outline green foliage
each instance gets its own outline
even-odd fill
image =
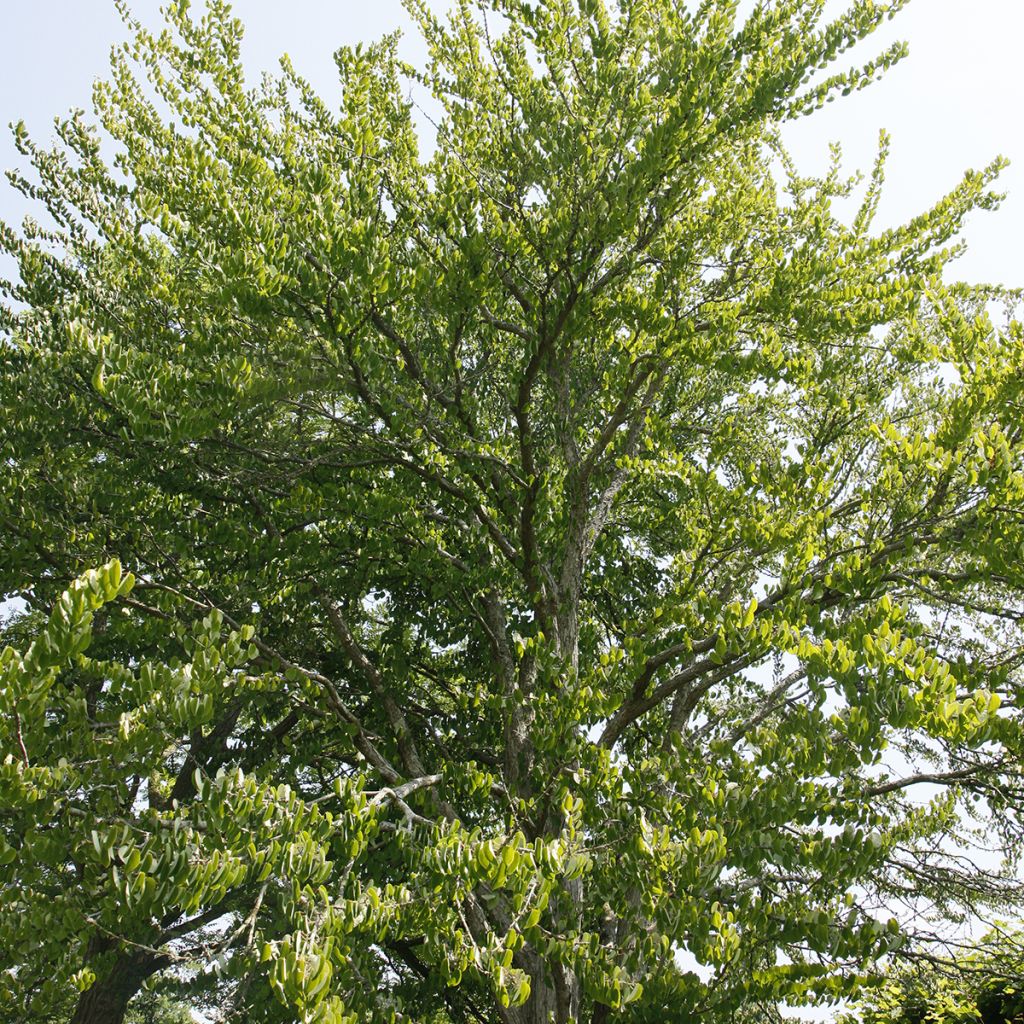
[[[407,5],[431,52],[426,68],[404,67],[393,39],[336,53],[340,97],[322,101],[287,61],[257,89],[243,81],[240,26],[219,0],[197,15],[177,0],[159,33],[136,24],[95,93],[95,127],[79,112],[59,122],[53,151],[14,131],[33,176],[11,178],[48,219],[0,229],[0,246],[18,265],[0,313],[0,594],[21,596],[29,610],[6,625],[0,674],[0,1016],[32,1022],[77,998],[74,1022],[117,1021],[146,977],[239,1021],[685,1021],[849,996],[915,932],[892,916],[904,900],[912,923],[1017,902],[1024,596],[1024,340],[1015,295],[950,281],[965,216],[996,205],[997,160],[903,227],[873,231],[887,141],[866,187],[841,175],[838,150],[824,178],[801,177],[779,141],[784,123],[869,82],[903,54],[899,46],[860,69],[835,74],[836,62],[904,3],[855,0],[830,22],[819,0],[759,2],[745,21],[732,0],[462,1],[445,22],[416,0]],[[1004,874],[967,871],[957,854],[979,828],[1007,850]],[[435,146],[421,156],[409,84],[438,108]],[[837,210],[862,197],[848,223]]]
[[[1024,1019],[1024,950],[1020,934],[993,932],[980,941],[977,946],[952,959],[929,957],[890,970],[880,985],[872,990],[852,1009],[839,1017],[840,1024],[966,1024],[1010,1024]]]
[[[130,1003],[124,1024],[193,1024],[194,1019],[186,1007],[165,995],[154,994],[144,991]]]

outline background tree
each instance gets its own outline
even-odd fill
[[[969,855],[979,836],[1019,851],[1024,345],[1011,294],[943,282],[965,215],[995,205],[993,163],[904,227],[873,231],[887,143],[868,182],[800,176],[779,141],[780,125],[876,78],[903,50],[835,74],[834,63],[904,3],[857,0],[829,22],[819,0],[760,2],[744,20],[731,0],[464,1],[444,23],[415,0],[408,7],[432,54],[427,68],[404,68],[392,40],[337,53],[341,103],[321,101],[289,63],[252,90],[239,66],[241,28],[219,1],[196,17],[178,0],[159,34],[136,24],[95,93],[96,129],[79,112],[60,122],[54,151],[15,131],[34,176],[12,178],[49,218],[0,235],[15,263],[0,350],[0,591],[28,602],[2,664],[0,1004],[9,1020],[36,1020],[78,986],[75,1022],[118,1021],[144,978],[176,973],[225,1016],[259,1021],[656,1021],[722,1017],[747,1004],[825,1000],[853,992],[877,958],[903,943],[897,904],[949,917],[1020,900],[1012,869],[979,871]],[[406,90],[410,81],[438,106],[434,147],[423,157]]]
[[[946,1022],[978,1022],[982,1024],[1012,1024],[1024,1019],[1024,991],[1021,986],[1024,975],[1024,958],[1020,934],[996,930],[986,936],[975,946],[952,958],[928,957],[902,964],[889,972],[880,986],[873,988],[857,1006],[838,1019],[845,1024],[942,1024]]]

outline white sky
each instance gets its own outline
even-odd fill
[[[864,57],[896,38],[908,39],[912,55],[870,90],[836,102],[825,111],[794,126],[789,135],[800,168],[820,170],[831,140],[843,141],[848,168],[870,170],[879,128],[886,127],[894,138],[879,226],[907,219],[933,203],[969,167],[981,167],[1000,152],[1015,161],[1002,180],[1010,198],[996,214],[976,214],[967,227],[971,249],[960,265],[960,277],[1012,284],[1024,283],[1020,241],[1024,236],[1024,77],[1021,73],[1021,41],[1024,37],[1024,4],[1018,0],[913,0],[908,9],[863,46]],[[109,45],[124,34],[111,0],[0,0],[0,18],[6,40],[0,71],[0,123],[23,118],[40,142],[48,137],[51,117],[73,106],[88,106],[91,81],[105,73]],[[254,77],[263,69],[275,69],[277,55],[286,51],[328,98],[334,83],[331,53],[338,44],[371,39],[408,23],[398,0],[235,0],[235,10],[247,26],[245,56]],[[17,220],[25,212],[21,200],[0,182],[0,219]],[[159,0],[133,0],[133,11],[154,24]],[[0,140],[0,167],[12,166],[18,158],[6,133]],[[421,51],[412,37],[405,39],[406,56],[414,61]]]

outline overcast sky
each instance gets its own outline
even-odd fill
[[[1014,161],[1002,180],[1010,198],[996,214],[975,214],[967,229],[971,250],[960,263],[958,277],[1024,285],[1024,127],[1024,76],[1021,72],[1021,41],[1024,37],[1024,4],[1017,0],[913,0],[908,9],[863,46],[865,57],[898,37],[910,41],[911,56],[870,90],[844,99],[793,127],[789,137],[801,170],[821,169],[830,140],[842,141],[848,168],[870,169],[879,129],[886,128],[893,134],[893,148],[879,224],[908,219],[935,201],[969,167],[979,168],[1000,152]],[[0,0],[6,47],[0,70],[0,124],[23,118],[39,141],[49,137],[51,117],[74,106],[89,107],[91,82],[105,73],[109,45],[125,35],[111,0]],[[340,44],[372,39],[407,24],[399,0],[236,0],[235,9],[247,26],[245,58],[254,79],[262,69],[275,69],[277,56],[286,51],[327,98],[335,93],[331,52]],[[26,208],[4,183],[0,183],[0,219],[19,219]],[[160,0],[133,0],[133,11],[155,25]],[[7,168],[18,161],[7,132],[0,139],[0,166]],[[412,36],[405,37],[406,57],[414,60],[421,52]]]

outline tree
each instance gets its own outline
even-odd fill
[[[835,63],[904,3],[855,0],[830,22],[819,0],[760,2],[744,21],[734,0],[487,0],[457,3],[448,22],[413,0],[408,12],[430,48],[426,68],[403,66],[393,39],[336,53],[341,102],[321,100],[288,61],[258,89],[244,84],[240,26],[219,0],[197,16],[176,0],[159,34],[137,24],[95,93],[96,128],[79,111],[59,122],[53,151],[15,131],[34,176],[12,180],[49,218],[1,233],[15,263],[0,348],[0,592],[26,601],[2,660],[0,1003],[7,1020],[37,1020],[77,985],[76,1023],[119,1021],[143,979],[169,975],[231,1020],[588,1022],[717,1019],[757,1005],[847,996],[926,919],[1020,900],[1013,871],[976,871],[968,855],[978,833],[1020,849],[1024,458],[1024,345],[1013,294],[948,281],[965,215],[995,205],[996,161],[903,227],[874,231],[887,142],[864,188],[834,165],[822,179],[800,176],[779,139],[783,124],[869,82],[903,54],[900,46],[847,73]],[[434,146],[422,156],[409,84],[437,106]],[[843,221],[839,201],[860,196],[859,209]]]
[[[997,930],[987,935],[974,947],[953,958],[928,957],[890,971],[880,986],[871,990],[856,1007],[839,1018],[842,1024],[944,1024],[948,1022],[978,1022],[982,1024],[1008,1024],[1024,1019],[1024,993],[1021,989],[1021,979],[1024,975],[1024,957],[1019,933],[1006,933]]]

